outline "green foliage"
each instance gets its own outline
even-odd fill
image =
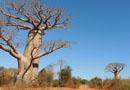
[[[33,84],[34,87],[37,87],[39,84],[40,87],[44,88],[50,86],[58,87],[56,86],[65,87],[78,88],[79,86],[79,82],[80,82],[79,78],[75,78],[73,77],[72,79],[71,71],[72,71],[70,66],[66,66],[62,69],[60,71],[58,74],[59,74],[59,78],[56,80],[53,79],[54,75],[54,73],[52,71],[52,66],[49,65],[46,69],[42,69],[39,73],[38,78],[37,76],[37,81],[34,83]],[[38,85],[37,84],[38,82]]]
[[[65,66],[64,68],[60,70],[59,74],[59,78],[54,85],[57,86],[64,87],[77,88],[79,87],[80,82],[80,78],[78,78],[72,77],[71,71],[72,71],[71,67],[69,66]]]
[[[80,84],[88,84],[89,82],[89,81],[85,79],[81,79],[80,82]]]
[[[71,79],[71,71],[72,71],[70,67],[71,66],[66,66],[65,68],[61,69],[61,71],[59,73],[59,81],[58,79],[59,83],[59,86],[64,87],[67,82],[67,81]]]
[[[89,83],[89,86],[93,88],[96,87],[102,87],[102,79],[97,77],[96,77],[92,79],[91,79]]]

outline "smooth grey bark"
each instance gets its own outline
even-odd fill
[[[29,32],[28,37],[28,38],[24,54],[20,60],[18,60],[18,66],[19,66],[18,68],[19,70],[17,82],[20,80],[23,80],[27,82],[31,82],[32,81],[36,79],[34,78],[36,78],[38,74],[39,58],[38,59],[34,59],[35,57],[36,56],[41,53],[40,52],[42,42],[42,38],[43,32],[42,32],[39,30],[33,30]]]
[[[17,81],[23,80],[29,82],[33,81],[36,77],[38,73],[39,59],[41,57],[47,55],[52,52],[61,48],[70,48],[70,44],[72,44],[72,42],[69,42],[65,40],[63,41],[59,40],[55,41],[50,41],[50,43],[46,45],[44,45],[43,46],[44,52],[40,53],[41,48],[42,44],[42,36],[44,35],[44,31],[46,31],[57,28],[62,28],[67,29],[70,24],[70,21],[71,17],[63,15],[65,14],[65,10],[62,8],[58,8],[45,6],[43,1],[41,0],[17,0],[19,1],[12,0],[8,0],[8,3],[5,2],[5,5],[2,6],[4,7],[0,9],[0,15],[2,16],[0,19],[0,40],[3,42],[0,42],[0,49],[1,49],[7,52],[12,56],[18,60],[18,71]],[[20,44],[20,42],[15,41],[15,33],[16,35],[18,34],[14,32],[11,30],[6,29],[11,26],[17,29],[15,30],[24,30],[29,31],[26,45],[25,50],[23,55],[16,49]],[[9,39],[8,37],[5,37],[9,35]],[[48,47],[46,48],[45,46],[46,46]]]
[[[116,79],[120,79],[119,74],[119,72],[114,72],[115,78]]]

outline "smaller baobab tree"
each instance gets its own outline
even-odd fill
[[[106,66],[106,70],[110,72],[114,73],[115,79],[119,79],[120,77],[119,78],[119,73],[123,70],[126,65],[127,64],[119,63],[110,63]]]

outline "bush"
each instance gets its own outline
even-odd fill
[[[52,86],[53,82],[54,73],[51,71],[47,71],[46,69],[42,69],[39,73],[38,78],[37,76],[37,81],[39,84],[39,86],[43,87],[48,86]],[[45,84],[46,83],[46,85],[42,85]]]
[[[58,80],[54,80],[53,82],[53,86],[56,87],[60,86],[59,85],[59,81]]]
[[[16,79],[17,73],[17,69],[11,68],[8,69],[4,68],[0,68],[0,86],[3,85],[11,83],[14,83]]]
[[[59,81],[59,86],[64,87],[68,81],[69,80],[71,79],[71,71],[72,71],[70,67],[71,66],[67,66],[63,69],[61,69],[60,73],[59,71],[59,76],[58,83]]]
[[[65,86],[67,87],[74,88],[74,84],[72,79],[71,79],[69,80],[68,80]]]
[[[48,83],[46,82],[42,82],[41,86],[42,88],[46,88],[48,85]]]
[[[98,87],[101,88],[102,86],[102,79],[97,77],[96,77],[92,79],[91,79],[89,83],[89,86],[92,88]]]
[[[112,80],[106,79],[108,80],[104,80],[103,83],[103,87],[104,89],[115,90],[119,90],[119,86],[123,85],[122,84],[121,80],[117,79]]]
[[[72,77],[74,78],[69,79],[66,84],[65,86],[67,87],[74,88],[79,88],[80,82],[78,78]]]
[[[78,81],[80,80],[74,77],[72,79],[74,87],[73,85],[73,88],[79,88],[80,81]]]
[[[121,80],[113,79],[114,80],[107,79],[103,81],[103,88],[102,86],[103,89],[114,90],[130,90],[130,80],[125,79]]]
[[[36,88],[39,87],[39,83],[36,81],[34,82],[32,82],[32,86]]]
[[[111,87],[112,87],[112,80],[108,79],[107,79],[103,81],[103,86],[102,84],[103,87],[101,88],[106,88],[107,89]]]
[[[80,82],[80,84],[88,84],[89,82],[89,81],[85,79],[81,79]]]

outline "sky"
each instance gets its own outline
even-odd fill
[[[55,40],[60,39],[67,40],[75,42],[75,44],[71,46],[73,48],[64,48],[56,51],[48,55],[41,58],[40,60],[40,64],[39,68],[40,70],[50,64],[57,64],[58,60],[63,59],[61,60],[65,60],[66,64],[71,66],[73,76],[78,77],[79,77],[90,80],[90,79],[95,77],[99,77],[103,79],[109,78],[113,78],[113,74],[109,72],[106,72],[105,67],[110,63],[115,63],[115,62],[128,64],[120,74],[121,78],[130,78],[130,1],[128,0],[46,0],[45,4],[48,5],[58,7],[66,8],[67,12],[67,15],[69,15],[73,17],[72,21],[71,19],[72,26],[70,26],[70,30],[58,29],[50,31],[45,34],[47,35],[43,37],[43,40]],[[9,68],[9,67],[13,67],[17,68],[17,60],[16,60],[7,53],[0,50],[0,62],[1,60],[0,66],[3,66]],[[56,66],[55,65],[54,70],[54,71],[58,71],[60,67]],[[19,50],[21,51],[25,48],[21,48]]]

